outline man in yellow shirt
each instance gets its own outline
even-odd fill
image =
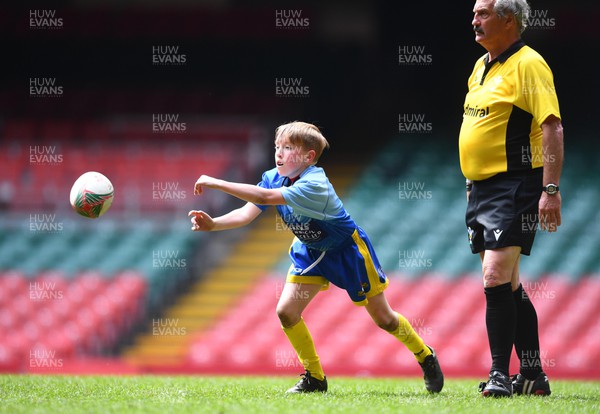
[[[526,26],[530,8],[526,0],[477,0],[474,7],[473,27],[476,41],[488,51],[478,60],[469,79],[459,139],[460,168],[467,180],[467,200],[466,223],[472,252],[480,254],[486,300],[486,324],[492,362],[488,381],[479,385],[483,396],[512,396],[513,392],[519,394],[550,395],[548,378],[542,369],[539,346],[537,314],[519,280],[520,254],[530,255],[537,226],[553,233],[561,223],[561,200],[559,184],[563,160],[563,130],[552,72],[542,57],[522,41],[521,34]],[[509,379],[509,365],[513,344],[520,359],[520,373]]]

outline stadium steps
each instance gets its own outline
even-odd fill
[[[152,320],[146,332],[137,337],[132,346],[124,350],[123,357],[132,364],[147,366],[164,366],[184,363],[189,351],[189,347],[194,337],[204,331],[213,327],[218,320],[231,308],[237,306],[241,299],[254,289],[257,282],[261,279],[286,255],[293,237],[289,230],[279,229],[275,209],[268,209],[258,218],[245,238],[235,246],[222,264],[211,270],[197,282],[167,310],[161,318]],[[355,164],[343,164],[326,168],[329,177],[339,195],[350,185],[358,169]],[[263,294],[275,298],[278,292],[274,290]]]
[[[261,277],[265,270],[271,267],[274,261],[284,254],[293,236],[287,231],[274,231],[275,223],[274,210],[268,210],[264,216],[260,217],[247,235],[232,251],[221,265],[211,270],[159,318],[152,321],[147,332],[138,337],[133,346],[124,352],[124,357],[132,363],[147,365],[167,365],[181,362],[187,351],[190,334],[206,329],[228,309],[235,304],[236,300],[250,290],[257,279]],[[169,326],[175,326],[181,329],[169,331]]]

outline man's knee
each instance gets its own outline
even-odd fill
[[[489,288],[498,286],[507,283],[511,282],[511,273],[505,271],[494,264],[490,264],[492,265],[485,266],[483,270],[483,281],[484,287]]]
[[[496,250],[486,251],[481,256],[482,260],[483,280],[484,287],[492,288],[503,284],[510,283],[514,279],[518,279],[519,268],[519,260],[521,248],[517,246],[512,246]]]

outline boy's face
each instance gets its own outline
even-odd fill
[[[313,163],[315,154],[314,150],[306,150],[302,147],[291,143],[286,137],[278,136],[275,141],[275,161],[278,173],[283,176],[293,178],[298,176],[308,167]]]

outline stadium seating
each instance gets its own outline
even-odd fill
[[[134,272],[122,272],[108,279],[98,272],[84,272],[68,279],[60,271],[42,272],[32,279],[17,271],[0,272],[1,296],[0,318],[3,337],[0,341],[0,370],[35,372],[38,367],[46,367],[50,364],[62,364],[65,359],[83,355],[97,355],[108,352],[115,347],[120,336],[124,335],[143,318],[147,285],[143,276]]]
[[[17,370],[27,369],[22,351],[42,346],[67,358],[115,353],[142,325],[143,321],[161,311],[194,276],[194,252],[205,238],[205,234],[190,232],[187,211],[192,208],[215,209],[225,205],[222,197],[198,199],[192,196],[194,180],[202,173],[218,176],[230,176],[231,162],[237,163],[234,172],[241,178],[255,167],[260,158],[252,159],[252,152],[244,153],[251,141],[263,139],[262,127],[240,121],[228,123],[189,119],[186,135],[152,134],[149,120],[123,123],[91,121],[66,122],[41,120],[10,120],[3,124],[0,157],[0,271],[2,326],[10,330],[11,335],[0,339],[0,365]],[[69,189],[80,173],[90,170],[102,171],[111,179],[117,191],[109,214],[94,221],[77,216],[68,205]],[[36,301],[26,295],[44,295],[46,286],[52,286],[52,300]],[[32,161],[31,155],[52,153],[52,160]]]
[[[153,211],[178,211],[184,208],[182,200],[188,204],[192,194],[193,183],[199,174],[222,175],[226,172],[232,159],[231,154],[232,149],[227,147],[198,150],[192,142],[184,142],[179,145],[161,146],[156,143],[130,142],[126,148],[114,142],[91,146],[86,143],[63,141],[70,138],[70,133],[59,141],[49,137],[32,146],[14,142],[10,145],[9,151],[0,151],[1,184],[10,188],[6,201],[13,211],[29,211],[43,207],[55,208],[56,193],[60,191],[64,203],[57,206],[62,207],[67,205],[70,188],[77,177],[87,171],[100,171],[109,177],[116,189],[116,195],[127,193],[127,197],[116,197],[112,209],[126,212]],[[30,162],[30,158],[35,152],[53,155],[52,161]],[[58,129],[57,134],[66,132]]]
[[[23,226],[12,228],[6,223],[0,242],[0,269],[6,270],[17,269],[25,280],[33,280],[51,270],[58,270],[64,279],[75,279],[82,273],[92,269],[98,272],[99,278],[110,279],[124,270],[136,270],[148,281],[147,306],[152,309],[162,306],[173,294],[182,281],[188,278],[191,264],[187,262],[195,245],[204,239],[204,235],[191,233],[184,214],[183,219],[166,225],[151,221],[126,225],[120,224],[106,217],[94,224],[94,229],[86,225],[77,226],[70,220],[65,219],[61,230],[56,232],[34,231]],[[0,279],[6,283],[10,282],[5,276]],[[86,231],[91,232],[86,239]]]
[[[0,341],[0,361],[7,370],[23,369],[14,365],[20,350],[32,350],[38,343],[63,355],[98,354],[109,351],[133,330],[146,330],[153,315],[143,310],[162,309],[178,297],[182,298],[160,316],[203,320],[185,335],[185,350],[177,348],[178,366],[162,367],[165,371],[251,373],[299,373],[302,369],[280,328],[274,310],[288,265],[285,249],[273,251],[269,267],[223,301],[220,297],[209,303],[205,294],[232,274],[215,271],[215,278],[190,273],[191,266],[181,269],[157,265],[154,259],[173,253],[188,260],[206,239],[206,235],[189,232],[188,219],[172,221],[170,214],[186,207],[150,198],[126,183],[144,179],[145,173],[158,165],[168,173],[170,182],[188,182],[187,172],[196,168],[192,161],[165,162],[165,153],[156,148],[129,164],[134,153],[112,151],[110,145],[98,153],[105,164],[115,157],[115,187],[128,189],[127,196],[139,204],[114,204],[114,215],[92,222],[72,216],[72,211],[57,208],[54,220],[64,225],[60,232],[36,231],[29,227],[37,212],[45,211],[53,197],[33,199],[29,194],[43,184],[34,166],[22,159],[28,148],[15,144],[0,153],[2,178],[24,188],[13,195],[8,211],[34,211],[34,216],[15,221],[10,216],[0,216],[0,328],[12,334]],[[387,298],[437,350],[448,375],[484,375],[489,365],[484,322],[484,300],[481,288],[479,259],[469,252],[464,224],[464,183],[452,145],[428,145],[428,138],[393,140],[365,167],[357,179],[348,179],[344,200],[346,208],[369,234],[385,271],[392,279]],[[596,207],[600,197],[585,169],[593,157],[580,151],[572,154],[575,161],[564,173],[563,225],[557,233],[538,232],[532,256],[522,258],[522,279],[539,313],[543,363],[550,375],[598,377],[597,362],[600,350],[596,343],[600,325],[594,316],[600,309],[600,221]],[[393,338],[377,329],[365,312],[351,304],[343,291],[333,287],[319,295],[304,313],[327,371],[333,374],[370,375],[418,375],[420,371],[410,354]],[[89,148],[72,146],[59,149],[72,163],[70,168],[91,168]],[[39,303],[26,297],[37,286],[52,286],[54,292],[63,292],[64,299]],[[10,126],[20,134],[34,134],[42,127],[50,134],[71,134],[70,129],[59,125],[37,125],[32,132],[25,123]],[[218,171],[226,171],[229,160],[216,149],[204,158]],[[241,245],[230,249],[250,253],[238,259],[238,269],[259,253],[254,247]],[[62,186],[70,187],[71,173],[58,169],[49,176]],[[102,129],[86,123],[74,129],[92,136]],[[574,351],[563,341],[566,336],[586,349],[585,353]],[[176,347],[165,347],[153,356],[175,354]],[[123,283],[124,272],[143,283]],[[174,154],[189,152],[185,142]],[[194,301],[199,298],[209,307],[205,310]],[[164,174],[151,179],[166,181]],[[157,368],[146,362],[147,371]],[[149,341],[140,342],[152,348]]]
[[[394,274],[386,294],[391,305],[406,316],[425,341],[435,347],[447,376],[485,376],[490,363],[484,320],[485,301],[477,275],[465,275],[451,279],[427,273],[418,278],[408,278]],[[303,370],[280,327],[275,312],[277,296],[263,294],[282,287],[282,277],[274,276],[266,278],[235,307],[230,310],[213,328],[197,334],[189,348],[187,371],[210,373],[251,373],[288,374],[299,373]],[[377,328],[364,310],[352,304],[344,291],[332,286],[328,291],[320,293],[307,308],[304,317],[315,341],[319,355],[326,371],[332,375],[368,375],[407,376],[418,375],[420,370],[413,357],[395,338]],[[584,278],[578,281],[549,277],[533,291],[532,299],[538,308],[542,347],[541,362],[550,376],[597,378],[600,373],[596,363],[600,349],[594,335],[598,333],[597,313],[600,309],[600,277]],[[578,343],[578,349],[587,349],[584,353],[572,349],[572,343]],[[513,354],[512,366],[515,370],[519,363]]]

